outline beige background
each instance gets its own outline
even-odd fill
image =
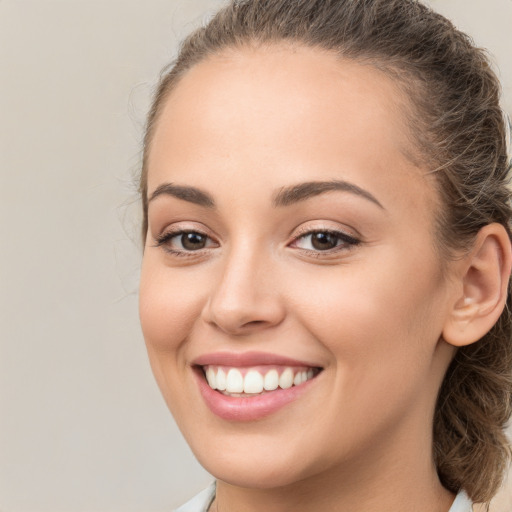
[[[0,512],[95,512],[168,511],[212,480],[195,462],[166,409],[150,374],[137,317],[138,239],[138,207],[132,182],[139,165],[141,131],[150,93],[161,67],[171,58],[177,41],[222,2],[210,0],[0,0],[0,323]],[[512,68],[510,30],[512,23],[512,0],[432,0],[433,4],[493,52],[505,85],[507,108],[512,112]],[[511,504],[495,509],[511,512]]]

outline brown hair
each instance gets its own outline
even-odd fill
[[[505,120],[499,104],[500,86],[484,52],[473,45],[469,37],[459,31],[446,19],[416,0],[235,0],[218,12],[208,24],[190,35],[183,44],[177,59],[163,74],[149,115],[144,142],[143,164],[140,182],[144,219],[142,228],[145,239],[147,228],[147,162],[150,145],[158,118],[167,97],[185,72],[197,63],[224,50],[287,41],[334,52],[343,57],[370,64],[389,74],[398,85],[407,92],[414,113],[409,116],[410,131],[422,160],[435,174],[443,207],[438,217],[438,245],[446,260],[455,250],[468,249],[480,228],[489,223],[499,222],[510,232],[511,206],[507,181],[509,166],[507,156]],[[475,502],[488,502],[497,491],[510,458],[510,448],[503,430],[512,413],[512,335],[509,294],[506,307],[497,324],[478,342],[458,350],[443,381],[437,401],[434,420],[434,457],[440,478],[445,487],[454,492],[464,489]]]

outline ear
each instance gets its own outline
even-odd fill
[[[478,232],[472,251],[459,262],[456,287],[457,291],[443,329],[442,338],[450,344],[458,347],[468,345],[481,339],[493,326],[499,318],[505,306],[512,263],[512,257],[511,242],[505,228],[500,224],[494,223],[485,226]]]

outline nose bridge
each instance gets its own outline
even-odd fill
[[[262,244],[256,244],[254,240],[239,240],[234,242],[224,256],[219,271],[219,276],[212,291],[205,307],[203,318],[208,322],[214,324],[222,330],[232,334],[246,333],[256,329],[276,325],[282,320],[284,312],[283,306],[280,302],[275,279],[276,270],[269,251],[262,248]]]

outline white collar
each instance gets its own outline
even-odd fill
[[[198,494],[184,505],[174,511],[175,512],[207,512],[215,496],[215,483],[212,483],[209,487]],[[460,491],[456,497],[451,507],[448,512],[472,512],[473,510],[471,501],[464,491]]]

